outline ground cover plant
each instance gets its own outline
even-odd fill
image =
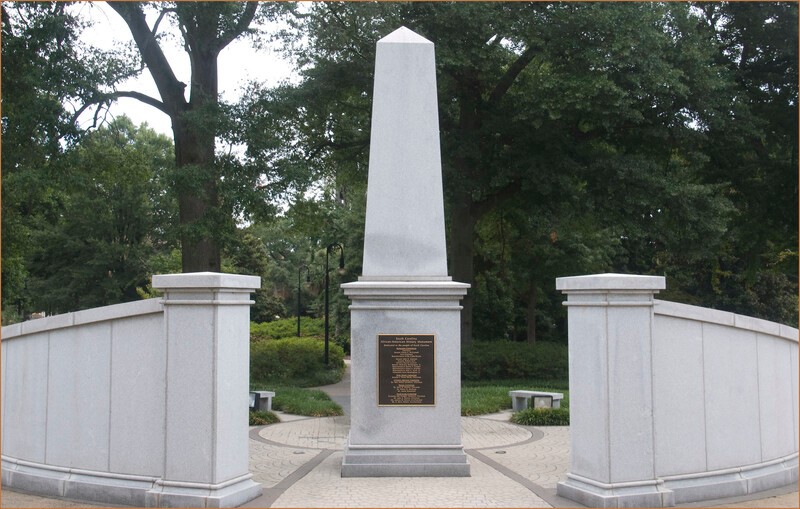
[[[570,424],[569,415],[569,409],[565,408],[529,408],[513,414],[510,420],[514,423],[523,425],[536,426],[566,426]]]
[[[267,425],[276,423],[281,422],[279,418],[274,412],[268,411],[252,411],[252,409],[249,413],[249,426]]]

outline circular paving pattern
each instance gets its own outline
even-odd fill
[[[260,437],[271,442],[288,446],[316,449],[343,449],[349,432],[349,419],[345,417],[325,417],[299,420],[266,426],[258,432]],[[505,422],[495,420],[470,417],[461,417],[462,443],[466,449],[477,449],[503,447],[531,440],[532,434],[528,429]]]

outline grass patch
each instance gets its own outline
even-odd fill
[[[511,418],[511,422],[522,425],[537,426],[566,426],[570,424],[569,410],[565,408],[555,408],[551,409],[545,408],[529,408],[513,414]]]
[[[267,425],[276,423],[280,422],[279,417],[274,413],[270,411],[250,411],[249,416],[249,426]]]
[[[462,387],[461,392],[461,416],[472,416],[499,412],[505,409],[511,408],[511,400],[508,394],[508,388],[501,386]]]
[[[547,392],[560,392],[564,394],[564,398],[561,403],[562,409],[569,409],[569,394],[567,382],[551,381],[543,381],[538,383],[529,381],[513,380],[501,380],[503,381],[463,382],[461,392],[461,416],[473,416],[494,413],[511,408],[511,399],[507,392],[514,390],[535,390]]]
[[[336,416],[343,415],[343,410],[341,406],[330,399],[328,395],[321,391],[316,389],[306,389],[294,387],[277,386],[267,387],[261,386],[261,388],[253,390],[273,390],[276,394],[273,400],[273,409],[291,414],[315,417]]]

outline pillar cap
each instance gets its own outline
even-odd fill
[[[162,289],[166,290],[173,289],[226,289],[253,290],[261,288],[261,277],[255,276],[207,272],[192,273],[153,275],[152,280],[152,287],[155,289]]]
[[[601,274],[556,278],[556,289],[566,293],[573,291],[593,291],[597,292],[618,291],[647,291],[656,292],[666,288],[665,277],[661,276],[652,276],[608,273]]]

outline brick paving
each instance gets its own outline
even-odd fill
[[[328,417],[313,419],[295,420],[261,428],[251,442],[251,468],[255,481],[263,483],[266,488],[275,487],[303,466],[313,461],[321,451],[334,451],[300,479],[292,484],[274,500],[269,501],[271,507],[552,507],[527,487],[516,482],[501,472],[474,457],[470,458],[471,478],[340,478],[342,450],[346,441],[349,424],[347,417]],[[512,450],[530,445],[532,439],[544,435],[503,421],[509,415],[502,414],[486,418],[462,417],[462,442],[467,450]],[[246,505],[252,507],[261,507],[258,499]]]
[[[292,485],[271,507],[377,507],[547,507],[551,507],[532,492],[481,462],[470,460],[472,477],[466,478],[340,478],[342,453],[337,451],[301,480]]]

